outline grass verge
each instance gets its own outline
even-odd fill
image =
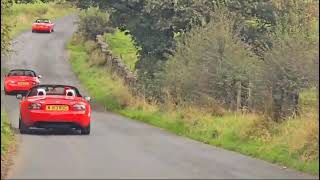
[[[111,73],[107,68],[96,66],[91,60],[91,55],[84,44],[86,44],[76,34],[67,47],[70,53],[70,62],[74,71],[95,101],[105,106],[107,110],[119,113],[133,119],[142,121],[167,130],[171,132],[197,140],[208,144],[218,146],[267,161],[313,174],[319,174],[319,126],[318,115],[315,113],[310,113],[300,117],[294,118],[290,118],[283,123],[279,124],[273,122],[257,114],[248,114],[226,113],[221,116],[216,116],[195,107],[173,108],[170,104],[162,105],[149,104],[145,102],[143,98],[133,97],[121,80]]]
[[[47,3],[43,3],[40,1],[34,3],[20,4],[14,3],[9,14],[4,18],[5,21],[10,22],[10,24],[14,25],[14,27],[11,32],[11,36],[13,37],[26,30],[29,29],[31,30],[31,26],[35,19],[40,18],[44,18],[55,19],[69,14],[76,11],[74,8],[66,3],[60,4],[53,2]]]
[[[6,113],[2,108],[1,111],[1,156],[4,156],[8,150],[9,146],[11,145],[14,140],[14,134],[10,126],[10,125],[7,114]]]
[[[10,125],[6,112],[2,109],[1,110],[1,179],[6,179],[7,174],[9,169],[12,164],[12,157],[15,152],[16,148],[15,137]]]

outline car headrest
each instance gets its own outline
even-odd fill
[[[43,89],[37,89],[37,96],[45,96],[46,95],[46,91]]]
[[[75,93],[73,89],[67,89],[66,92],[66,96],[73,96],[74,98],[75,94]]]

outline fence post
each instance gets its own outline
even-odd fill
[[[236,106],[236,110],[239,111],[241,107],[241,82],[239,81],[236,83],[237,91]]]

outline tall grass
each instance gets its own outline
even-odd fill
[[[40,1],[33,3],[22,4],[18,4],[14,3],[9,14],[6,15],[5,20],[9,22],[15,26],[11,32],[11,36],[15,36],[25,30],[30,29],[31,29],[32,22],[33,22],[38,18],[46,18],[53,19],[61,17],[71,13],[75,11],[75,9],[71,6],[66,3],[62,4],[58,4],[54,2],[44,3]]]
[[[283,123],[276,123],[259,114],[247,113],[233,113],[229,112],[217,113],[208,110],[190,106],[180,107],[176,107],[169,103],[162,105],[158,105],[154,103],[148,103],[141,97],[133,97],[128,89],[120,79],[114,75],[105,67],[101,67],[92,65],[90,51],[86,50],[85,42],[76,34],[68,45],[70,56],[70,61],[75,72],[92,97],[99,103],[105,106],[105,109],[119,113],[133,119],[142,121],[170,131],[179,135],[185,136],[205,143],[221,147],[255,157],[313,174],[319,174],[319,150],[318,146],[319,136],[319,125],[318,116],[315,112],[288,119]]]

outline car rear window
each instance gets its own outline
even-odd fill
[[[14,71],[10,71],[8,74],[8,76],[23,76],[36,77],[36,76],[35,72],[28,70],[12,70]]]
[[[46,19],[38,19],[34,22],[39,23],[50,23],[50,20]]]

